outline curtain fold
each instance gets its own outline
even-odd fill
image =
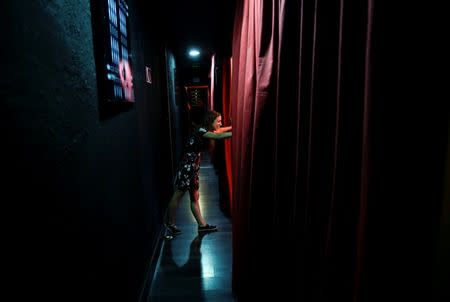
[[[209,75],[210,82],[209,93],[208,105],[207,106],[208,110],[214,110],[215,97],[216,85],[217,82],[216,77],[216,64],[217,59],[216,58],[216,54],[211,55],[211,63]]]
[[[232,160],[233,290],[243,301],[275,296],[280,300],[321,301],[382,301],[388,294],[392,299],[401,300],[420,297],[424,301],[430,301],[434,263],[436,279],[443,283],[442,270],[437,272],[433,256],[437,247],[438,234],[444,226],[439,224],[440,212],[444,209],[445,161],[448,154],[448,109],[435,94],[441,87],[430,67],[439,65],[441,58],[435,55],[433,46],[428,48],[432,54],[418,50],[417,45],[430,40],[428,34],[437,30],[433,22],[417,22],[417,20],[433,20],[434,8],[419,4],[397,9],[392,2],[367,0],[361,1],[347,0],[329,1],[237,0],[233,35],[231,89],[231,114],[233,118]],[[433,301],[441,301],[442,288],[435,287]],[[426,101],[416,104],[410,101],[418,96]],[[418,205],[411,201],[419,198]]]
[[[222,104],[223,118],[226,123],[232,125],[232,114],[231,110],[232,106],[231,99],[231,69],[232,59],[228,57],[224,57],[222,63]],[[232,171],[231,140],[226,140],[224,143],[225,171],[225,175],[228,192],[227,197],[228,207],[227,211],[231,214],[233,205],[233,199],[232,201],[233,192],[232,175]]]
[[[233,206],[233,289],[239,297],[265,296],[271,290],[281,298],[293,297],[307,301],[357,300],[363,254],[366,203],[370,187],[369,177],[370,149],[370,32],[371,23],[367,21],[372,9],[367,0],[351,6],[344,1],[237,1],[233,38],[231,98],[233,123],[232,154]]]

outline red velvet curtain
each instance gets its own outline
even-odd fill
[[[231,59],[225,56],[214,54],[211,61],[210,80],[210,89],[211,93],[210,101],[208,105],[208,109],[221,112],[222,116],[223,125],[226,126],[232,125],[231,110]],[[232,201],[232,173],[231,140],[217,141],[211,142],[210,149],[212,157],[212,161],[216,169],[219,183],[219,203],[221,209],[227,217],[231,215]]]
[[[211,65],[209,74],[210,84],[209,94],[208,105],[208,110],[214,110],[215,96],[216,75],[215,71],[216,69],[216,56],[214,53],[211,57]]]
[[[372,13],[371,1],[364,1],[351,8],[344,7],[344,1],[250,1],[239,1],[236,13],[233,44],[232,105],[233,127],[233,288],[239,297],[264,295],[273,290],[281,299],[293,297],[313,301],[328,299],[350,301],[353,297],[357,299],[363,253],[368,195],[370,191],[370,109],[371,105],[370,90],[371,19]]]
[[[380,301],[390,295],[400,299],[408,294],[414,297],[410,284],[416,291],[428,289],[430,272],[420,275],[408,265],[415,257],[414,269],[430,267],[429,255],[410,248],[416,240],[426,247],[432,246],[434,221],[441,198],[445,149],[448,139],[447,127],[448,111],[430,110],[425,106],[413,106],[408,98],[428,89],[425,83],[432,73],[418,74],[419,61],[407,61],[402,54],[411,52],[426,60],[432,60],[415,51],[419,33],[408,28],[416,23],[411,16],[405,19],[386,2],[364,1],[270,1],[242,0],[237,2],[233,38],[231,98],[233,123],[232,153],[233,209],[233,289],[238,297],[256,299],[276,294],[279,301]],[[416,195],[429,202],[415,208],[411,201]],[[414,119],[419,116],[428,122],[418,124]],[[415,239],[406,231],[413,228]],[[419,12],[425,7],[412,6]],[[410,285],[400,286],[400,279]],[[415,115],[405,114],[410,109]]]
[[[229,58],[224,58],[222,65],[222,112],[224,121],[228,121],[225,123],[232,125],[232,118],[231,111],[232,107],[231,96],[231,68],[232,60]],[[228,210],[231,215],[233,203],[232,198],[233,194],[232,175],[232,167],[231,144],[231,140],[225,140],[224,145],[225,169],[224,177],[226,178],[226,182],[228,191],[228,203],[229,201]]]

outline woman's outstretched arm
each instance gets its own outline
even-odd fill
[[[221,132],[218,131],[212,132],[209,131],[203,134],[203,135],[205,138],[214,139],[218,140],[231,137],[232,136],[232,132],[231,131]],[[225,126],[224,128],[226,128]]]
[[[224,126],[226,127],[222,127],[215,131],[216,133],[220,133],[232,131],[232,126]]]

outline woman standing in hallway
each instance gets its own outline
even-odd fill
[[[211,139],[218,140],[228,138],[232,136],[232,126],[222,127],[222,118],[220,113],[212,110],[206,113],[202,123],[199,127],[195,127],[188,139],[183,152],[182,157],[175,175],[175,190],[169,203],[167,211],[164,218],[164,222],[166,227],[172,235],[179,235],[181,231],[175,224],[176,211],[179,203],[186,191],[189,191],[190,203],[190,209],[198,225],[198,232],[214,231],[218,230],[216,226],[207,224],[201,213],[199,202],[199,180],[200,156],[206,140]]]

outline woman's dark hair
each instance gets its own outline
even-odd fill
[[[221,116],[221,114],[219,112],[212,110],[205,113],[204,118],[202,123],[202,127],[206,129],[208,131],[215,130],[212,128],[212,124],[217,117]]]

